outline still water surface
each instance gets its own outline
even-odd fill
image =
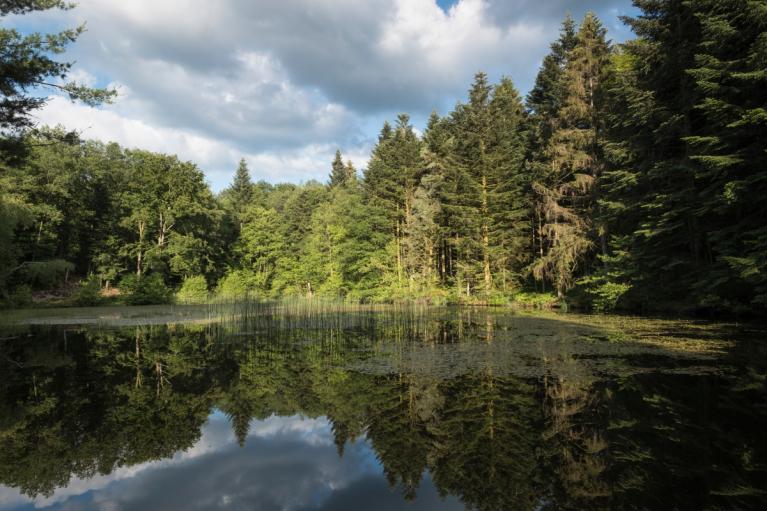
[[[312,510],[480,509],[485,510],[625,509],[767,509],[767,339],[761,326],[622,317],[514,313],[485,309],[403,309],[279,308],[262,305],[237,308],[181,307],[109,308],[3,314],[0,339],[0,509],[132,510],[219,509]]]

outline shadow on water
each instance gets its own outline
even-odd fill
[[[42,318],[18,316],[16,326],[3,327],[0,355],[0,510],[33,505],[100,507],[109,494],[125,509],[177,508],[257,505],[264,509],[345,509],[406,506],[410,509],[763,509],[767,503],[767,404],[765,400],[767,373],[763,332],[699,322],[629,318],[516,314],[489,309],[226,304],[212,307],[93,310],[76,311],[68,320],[55,311]],[[167,496],[174,484],[193,488],[198,480],[200,492],[183,491],[171,506]]]

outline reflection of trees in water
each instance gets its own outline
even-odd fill
[[[105,332],[86,336],[69,332],[66,352],[44,332],[16,343],[2,345],[3,360],[14,360],[13,364],[2,368],[3,378],[0,384],[0,402],[3,409],[0,431],[0,481],[32,495],[48,495],[57,487],[66,485],[72,475],[84,478],[109,473],[118,467],[171,456],[177,451],[193,444],[200,437],[200,428],[207,418],[211,403],[199,389],[199,378],[189,378],[178,372],[173,351],[168,349],[167,330],[156,328],[123,333]],[[175,393],[166,379],[183,390]],[[158,371],[158,364],[167,366],[168,370]]]
[[[543,407],[546,423],[542,436],[543,463],[558,477],[552,479],[552,492],[548,497],[553,500],[551,509],[581,509],[588,502],[589,508],[606,507],[605,498],[610,496],[610,486],[603,476],[608,464],[608,442],[603,430],[604,424],[594,416],[599,407],[600,396],[594,389],[595,377],[584,369],[573,357],[566,354],[543,355],[548,374],[543,378]]]
[[[580,509],[654,507],[653,492],[671,493],[675,484],[697,485],[706,469],[694,460],[697,455],[723,466],[693,500],[699,508],[724,497],[710,497],[716,491],[751,493],[737,498],[745,509],[760,498],[755,492],[764,476],[764,439],[737,423],[720,431],[691,412],[717,403],[734,416],[764,424],[763,409],[744,414],[747,399],[756,400],[764,395],[757,376],[742,381],[742,390],[679,388],[677,378],[646,375],[605,383],[574,355],[540,352],[545,378],[524,378],[496,374],[493,364],[478,360],[477,369],[446,377],[418,368],[408,369],[405,347],[418,342],[434,360],[418,359],[422,367],[443,362],[439,345],[506,342],[492,314],[463,313],[450,320],[416,321],[370,321],[324,330],[311,323],[289,330],[260,326],[245,337],[215,326],[172,327],[146,326],[123,330],[69,331],[64,345],[62,332],[37,331],[32,338],[0,344],[0,481],[32,495],[49,493],[74,475],[85,478],[123,466],[168,457],[195,444],[211,408],[219,408],[229,417],[237,442],[244,445],[251,420],[276,415],[328,416],[340,457],[347,442],[366,435],[381,462],[386,478],[409,499],[414,498],[426,470],[442,495],[453,494],[475,509]],[[397,373],[371,374],[345,369],[383,349],[386,357],[399,357]],[[669,497],[672,507],[686,508],[685,492]],[[696,393],[694,408],[686,403]]]

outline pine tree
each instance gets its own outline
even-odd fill
[[[243,212],[246,207],[250,204],[254,194],[254,188],[246,161],[243,157],[240,161],[231,185],[229,189],[229,194],[232,206],[234,211],[239,214]]]
[[[489,105],[492,121],[490,148],[488,155],[490,166],[488,175],[489,191],[488,196],[490,221],[489,232],[491,269],[498,289],[505,292],[520,286],[531,255],[530,218],[532,202],[528,193],[530,184],[529,176],[525,168],[525,156],[528,122],[520,96],[509,78],[504,78],[493,88],[493,95]]]
[[[424,147],[422,155],[425,176],[421,181],[429,180],[440,209],[435,219],[437,226],[436,238],[434,242],[436,247],[435,262],[441,285],[446,285],[456,277],[456,242],[458,225],[464,209],[460,205],[460,186],[465,169],[458,160],[455,153],[456,140],[453,132],[454,127],[449,117],[441,118],[433,111],[429,119],[424,135]]]
[[[527,97],[527,107],[536,117],[542,121],[549,117],[555,116],[562,104],[564,93],[563,73],[569,53],[573,50],[577,42],[575,21],[568,15],[562,24],[559,40],[551,44],[551,51],[544,59],[534,85]]]
[[[701,38],[695,50],[694,65],[686,72],[693,78],[698,97],[693,112],[695,121],[689,136],[682,138],[687,145],[691,161],[695,166],[694,178],[699,197],[693,207],[703,230],[703,251],[705,271],[701,272],[694,286],[695,292],[701,299],[720,307],[737,301],[746,306],[751,301],[767,307],[767,231],[764,220],[767,214],[764,198],[767,193],[767,19],[767,5],[763,2],[735,0],[704,0],[693,4],[694,13],[701,26]]]
[[[544,59],[533,89],[528,94],[526,103],[530,116],[530,124],[527,159],[527,173],[532,183],[546,184],[551,176],[551,154],[547,151],[556,120],[565,98],[566,84],[564,74],[569,55],[577,43],[575,21],[568,15],[562,24],[559,39],[551,45],[551,51]],[[531,248],[535,259],[542,259],[552,243],[546,237],[543,232],[545,214],[543,201],[539,197],[534,202],[531,213],[532,233]],[[546,289],[546,279],[539,279],[542,291]]]
[[[331,187],[340,186],[346,183],[348,177],[348,173],[343,161],[343,158],[340,150],[337,150],[334,157],[331,167],[331,172],[329,176],[329,186]]]
[[[579,28],[576,47],[569,53],[564,75],[565,91],[562,105],[553,123],[554,127],[547,149],[551,164],[550,173],[533,185],[539,196],[545,217],[541,235],[546,237],[550,248],[535,263],[533,270],[536,278],[552,280],[560,297],[573,285],[576,272],[583,266],[588,253],[592,249],[595,238],[594,184],[600,173],[602,166],[600,123],[601,123],[600,88],[610,49],[605,39],[605,30],[594,14],[588,12]]]
[[[477,73],[469,92],[469,101],[465,104],[459,104],[451,116],[456,139],[455,154],[460,167],[465,169],[456,185],[454,200],[454,215],[461,215],[454,219],[455,230],[454,247],[458,256],[456,260],[457,274],[457,284],[469,296],[478,288],[488,293],[493,286],[490,259],[490,185],[491,163],[488,155],[492,126],[491,112],[489,107],[492,94],[492,87],[488,82],[485,73]]]
[[[640,38],[624,45],[625,56],[619,61],[620,72],[610,93],[609,149],[610,163],[603,188],[603,201],[609,201],[612,211],[610,228],[626,257],[621,266],[633,285],[631,300],[648,306],[660,296],[671,299],[689,296],[690,284],[697,272],[695,261],[700,259],[699,219],[694,214],[697,193],[694,182],[694,173],[681,138],[689,135],[696,95],[693,81],[685,70],[693,66],[695,49],[693,42],[699,39],[699,25],[687,2],[676,0],[663,3],[641,0],[635,3],[643,11],[638,17],[624,19]]]
[[[62,83],[70,72],[73,63],[57,61],[55,57],[63,53],[68,45],[76,41],[85,30],[85,25],[51,34],[29,33],[11,28],[0,28],[0,45],[3,49],[0,59],[0,96],[0,158],[5,159],[23,154],[24,134],[36,124],[33,115],[35,111],[43,107],[48,100],[46,92],[55,91],[63,93],[71,100],[94,106],[112,101],[117,93],[113,90],[91,88],[77,82]],[[15,16],[54,9],[69,10],[75,5],[64,1],[38,0],[0,2],[0,17]],[[59,135],[56,140],[71,143],[79,139],[76,132],[64,133],[47,131],[48,135]]]
[[[383,223],[389,225],[391,235],[395,244],[395,265],[398,285],[404,285],[407,276],[406,269],[403,265],[403,237],[406,224],[412,220],[412,201],[422,173],[421,149],[422,143],[414,132],[408,114],[399,114],[396,126],[392,129],[388,123],[384,124],[378,142],[371,155],[370,161],[364,175],[364,188],[370,204]]]

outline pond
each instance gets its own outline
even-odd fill
[[[501,309],[243,304],[239,305],[78,309],[3,313],[0,339],[0,510],[53,509],[155,510],[224,509],[313,510],[479,509],[484,510],[634,509],[767,509],[767,332],[762,326],[682,320],[544,313],[516,313]]]

